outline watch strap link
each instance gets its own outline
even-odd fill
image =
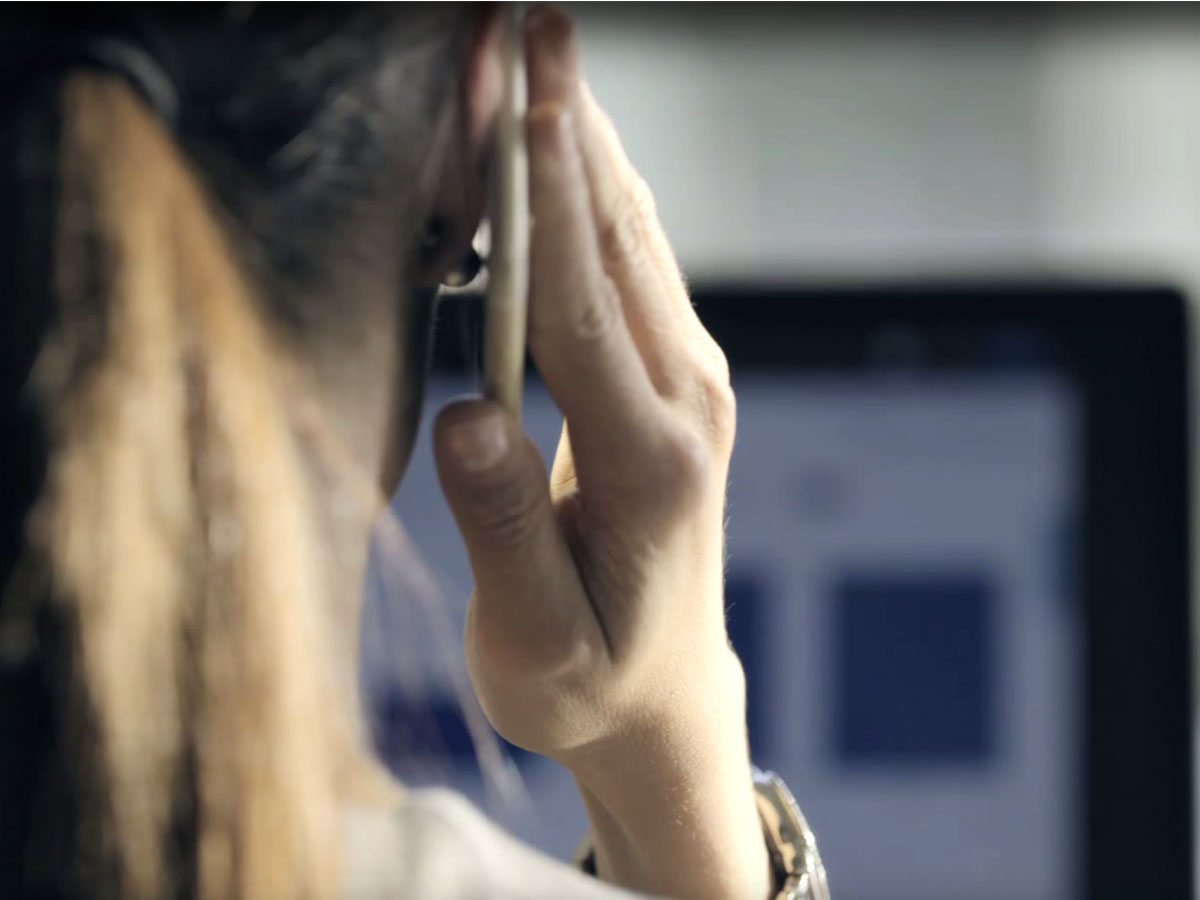
[[[776,881],[775,900],[830,900],[827,876],[817,848],[815,837],[793,796],[784,783],[775,773],[754,768],[753,777],[757,804]]]

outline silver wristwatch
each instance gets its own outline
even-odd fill
[[[830,896],[826,874],[818,852],[814,835],[793,796],[784,783],[775,773],[754,768],[753,776],[757,802],[775,878],[775,900],[829,900]]]

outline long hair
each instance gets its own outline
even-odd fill
[[[70,77],[61,88],[58,201],[50,264],[56,323],[35,364],[32,386],[47,440],[44,485],[28,521],[28,551],[16,589],[37,594],[53,629],[39,628],[38,654],[53,683],[52,753],[39,786],[25,880],[56,896],[326,899],[340,892],[341,813],[346,769],[357,750],[351,714],[331,675],[325,563],[315,531],[314,498],[286,411],[287,357],[230,245],[230,234],[185,158],[133,90],[121,79],[91,72]]]

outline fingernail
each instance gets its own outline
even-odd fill
[[[536,31],[541,27],[544,22],[554,15],[553,7],[547,3],[539,3],[529,10],[525,17],[524,26],[528,31]]]
[[[562,11],[554,5],[548,3],[539,5],[528,13],[525,19],[524,26],[527,32],[532,35],[539,35],[541,39],[558,43],[570,32],[570,21]]]
[[[572,22],[568,16],[555,6],[543,6],[531,12],[525,20],[525,38],[527,51],[530,55],[529,63],[532,80],[541,81],[547,76],[556,79],[568,77],[578,69],[578,50]]]
[[[456,459],[461,468],[468,472],[482,472],[495,466],[507,453],[509,445],[508,435],[503,420],[496,415],[488,415],[476,419],[455,424],[449,430],[446,440],[449,451]]]

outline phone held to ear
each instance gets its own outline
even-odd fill
[[[488,217],[490,225],[491,244],[488,259],[488,284],[485,310],[484,385],[485,395],[520,416],[525,356],[529,278],[530,218],[528,203],[528,164],[524,127],[526,88],[521,29],[522,4],[504,4],[501,45],[503,72],[503,93],[492,150]]]

